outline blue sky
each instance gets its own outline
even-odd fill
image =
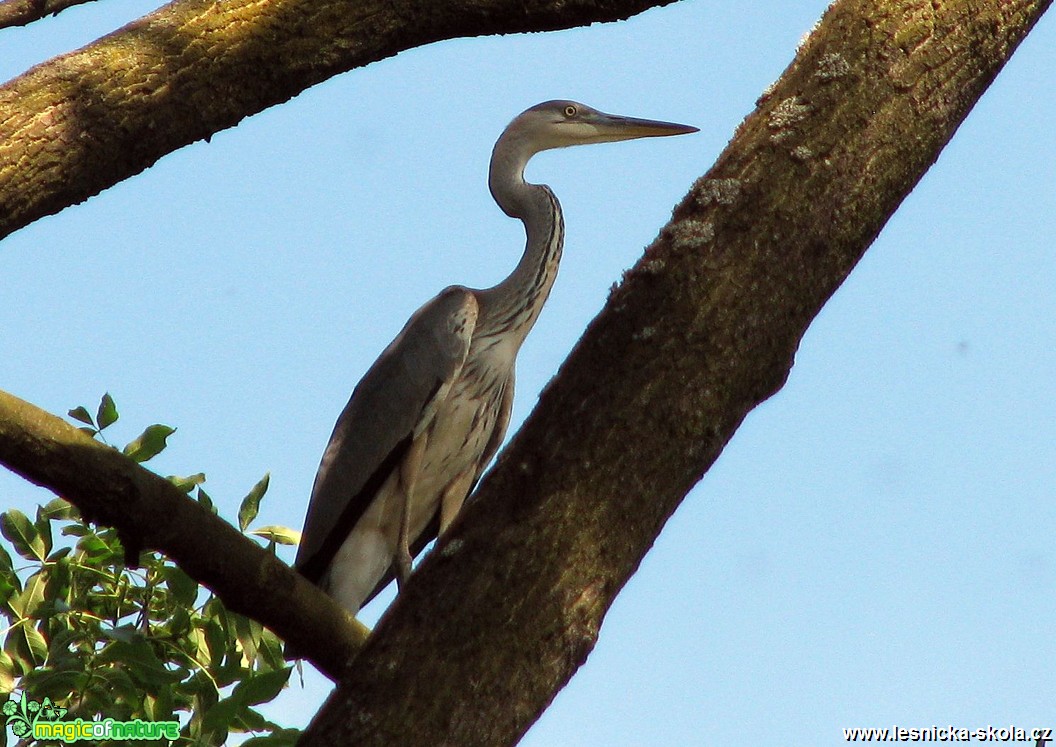
[[[1056,458],[1056,311],[1054,85],[1056,22],[1049,14],[1036,28],[807,334],[786,387],[750,415],[718,461],[680,508],[610,612],[591,658],[523,741],[529,747],[772,742],[796,745],[842,744],[841,728],[860,726],[1056,726],[1053,647],[1056,606]],[[448,283],[490,286],[513,268],[522,248],[522,229],[493,206],[484,180],[492,143],[507,122],[527,106],[555,97],[574,98],[606,111],[695,124],[698,135],[550,152],[532,161],[528,177],[552,185],[566,210],[566,255],[553,294],[520,357],[513,427],[520,423],[621,274],[652,240],[692,181],[707,170],[764,88],[780,74],[826,4],[688,0],[620,23],[555,33],[451,41],[417,49],[329,81],[224,133],[168,156],[146,172],[0,243],[0,387],[58,414],[112,392],[122,413],[117,441],[156,421],[179,428],[153,466],[161,474],[207,472],[209,490],[227,516],[264,471],[273,475],[262,519],[299,528],[319,456],[353,385],[414,310]],[[0,31],[0,75],[5,80],[53,54],[75,48],[152,9],[151,3],[108,0],[74,9],[25,29]],[[309,676],[306,688],[284,691],[273,714],[303,724],[326,694],[325,681]],[[8,473],[0,474],[0,504],[26,507],[48,496]],[[364,621],[375,621],[391,594],[365,610]]]

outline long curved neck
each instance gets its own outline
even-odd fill
[[[498,285],[480,292],[482,311],[478,329],[485,334],[489,332],[507,334],[519,345],[535,323],[556,278],[562,251],[564,235],[563,217],[557,198],[547,186],[526,183],[522,172],[528,160],[536,152],[518,138],[504,135],[495,146],[490,167],[489,186],[495,200],[506,215],[523,220],[526,234],[526,246],[523,256],[511,274]]]

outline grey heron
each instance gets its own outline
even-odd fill
[[[573,101],[550,101],[533,106],[512,120],[496,143],[490,163],[489,188],[497,204],[508,216],[522,220],[526,234],[524,254],[511,274],[499,284],[481,291],[452,285],[419,309],[359,382],[335,426],[314,483],[295,567],[354,615],[395,577],[401,586],[410,575],[412,559],[431,540],[444,534],[504,437],[511,411],[516,356],[547,298],[557,273],[564,237],[562,211],[549,187],[526,182],[522,173],[529,159],[540,151],[568,146],[697,132],[697,127],[606,114]]]

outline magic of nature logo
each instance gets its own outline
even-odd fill
[[[101,741],[107,740],[137,741],[142,740],[177,739],[179,735],[179,724],[175,721],[156,722],[139,720],[121,721],[110,718],[87,721],[80,718],[68,721],[63,720],[67,713],[67,709],[56,705],[48,698],[38,701],[23,696],[19,698],[13,697],[2,705],[2,712],[13,735],[17,738],[31,737],[36,740],[58,740],[69,743],[81,740]]]

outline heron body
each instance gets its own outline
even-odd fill
[[[409,576],[412,558],[430,541],[445,532],[504,437],[511,412],[516,354],[539,314],[556,278],[565,230],[560,205],[549,187],[527,183],[522,175],[527,161],[538,151],[565,146],[695,132],[695,127],[608,115],[571,101],[551,101],[532,107],[513,120],[495,144],[489,174],[489,188],[505,214],[523,221],[526,234],[525,252],[513,272],[498,285],[481,291],[452,285],[419,309],[360,381],[337,422],[317,473],[295,566],[354,614],[395,577],[402,584]]]

